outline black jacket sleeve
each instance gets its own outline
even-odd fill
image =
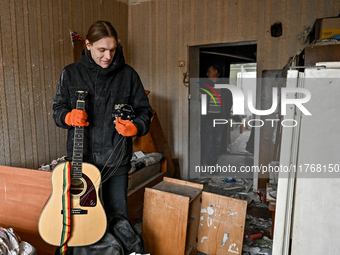
[[[62,71],[58,82],[56,94],[53,100],[53,118],[57,126],[66,129],[72,128],[65,123],[65,118],[68,112],[72,110],[70,105],[70,101],[68,89],[68,84],[67,80],[70,80],[66,78],[67,74],[65,67]]]
[[[133,82],[132,87],[132,91],[131,104],[134,110],[135,118],[133,121],[137,128],[137,136],[141,136],[145,135],[149,132],[151,119],[153,115],[153,112],[151,107],[149,103],[149,100],[146,94],[142,83],[139,76],[135,71],[133,74],[132,80]]]

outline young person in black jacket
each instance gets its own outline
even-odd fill
[[[102,176],[105,176],[116,173],[103,183],[102,188],[105,211],[108,217],[115,212],[127,216],[126,202],[127,198],[128,172],[131,167],[130,161],[132,154],[132,136],[144,136],[149,130],[150,122],[152,115],[152,109],[150,105],[139,76],[133,68],[126,64],[122,51],[118,44],[118,37],[116,31],[110,23],[105,21],[96,21],[90,28],[86,37],[86,48],[82,53],[80,61],[67,66],[62,70],[58,84],[57,91],[53,101],[53,117],[57,126],[68,130],[67,143],[67,153],[71,156],[73,149],[74,126],[84,126],[83,161],[94,164],[102,172]],[[133,107],[135,117],[132,121],[119,118],[115,119],[114,112],[125,104]],[[75,91],[88,91],[85,101],[85,111],[75,109],[77,99]],[[119,152],[123,143],[119,141],[126,136],[126,147],[122,159]]]

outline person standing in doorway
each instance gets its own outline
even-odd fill
[[[214,88],[214,85],[219,83],[219,77],[221,73],[221,68],[217,65],[211,65],[208,69],[206,74],[209,79],[207,84],[214,89],[221,99],[222,104],[220,103],[218,98],[216,94],[212,93],[214,99],[207,95],[207,115],[203,115],[201,124],[202,128],[201,136],[202,140],[202,156],[207,166],[216,166],[218,159],[222,152],[222,148],[223,142],[227,143],[227,140],[223,138],[227,130],[227,125],[216,125],[214,128],[213,123],[214,119],[229,119],[232,105],[232,96],[230,90],[224,89]]]

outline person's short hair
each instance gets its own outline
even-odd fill
[[[221,72],[221,68],[217,65],[212,65],[213,69],[217,71],[218,75],[218,78],[220,76]]]
[[[97,21],[93,23],[89,29],[86,38],[89,42],[91,44],[92,44],[97,41],[100,40],[105,37],[114,37],[118,44],[118,36],[116,31],[109,21]]]

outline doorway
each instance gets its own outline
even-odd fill
[[[196,78],[206,78],[208,68],[213,65],[217,65],[220,69],[219,81],[240,87],[245,86],[249,86],[245,80],[251,80],[256,83],[256,57],[257,45],[255,41],[250,42],[246,42],[193,46],[189,47],[189,54],[190,96],[189,151],[189,169],[187,179],[203,178],[206,173],[202,173],[202,168],[205,164],[205,153],[202,149],[204,142],[202,139],[207,133],[202,127],[201,108],[202,104]],[[230,127],[226,124],[223,133],[223,142],[221,148],[221,152],[218,158],[218,165],[235,165],[236,168],[246,164],[253,166],[255,150],[252,130],[241,124]],[[245,116],[232,116],[235,122],[243,123],[249,117],[245,112]],[[247,145],[253,148],[251,152],[246,150]],[[253,77],[253,79],[244,79],[247,77]]]

